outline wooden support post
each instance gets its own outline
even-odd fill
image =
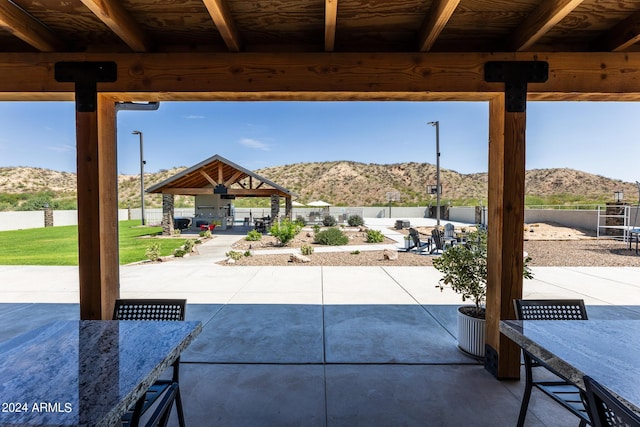
[[[117,206],[117,183],[116,132],[115,126],[116,114],[114,101],[102,96],[97,96],[96,83],[100,81],[115,81],[115,64],[106,63],[57,63],[56,68],[56,81],[74,81],[76,85],[77,188],[78,216],[79,283],[80,289],[80,318],[84,320],[106,320],[111,318],[115,300],[119,295],[118,213]]]
[[[525,143],[524,137],[525,123],[525,113],[513,113],[505,112],[503,96],[490,101],[489,187],[488,202],[488,267],[486,330],[486,368],[498,378],[519,378],[520,368],[520,348],[499,333],[499,320],[515,318],[512,300],[522,298],[522,289],[524,205]]]
[[[487,63],[485,67],[485,80],[505,82],[505,94],[490,100],[489,188],[488,201],[489,216],[488,227],[488,268],[486,318],[486,349],[485,368],[500,379],[518,379],[520,375],[520,349],[515,343],[500,334],[499,328],[500,320],[515,319],[513,300],[522,297],[523,283],[523,243],[524,233],[525,159],[526,103],[527,81],[546,81],[547,64],[534,62],[508,62],[504,63]]]

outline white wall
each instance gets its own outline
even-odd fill
[[[597,211],[593,210],[525,209],[525,223],[552,222],[567,226],[596,231],[597,227]],[[329,213],[337,218],[341,215],[352,212],[362,212],[363,218],[396,218],[400,219],[423,218],[427,216],[428,207],[392,207],[390,216],[388,207],[331,207]],[[44,227],[44,211],[20,211],[18,212],[0,212],[0,231]],[[473,207],[450,207],[449,220],[464,223],[474,224],[475,220],[475,212]],[[60,211],[54,210],[54,226],[77,225],[77,211]],[[236,221],[249,216],[250,211],[253,217],[269,216],[270,208],[236,208],[235,213]],[[145,209],[145,216],[148,224],[157,225],[161,223],[162,215],[162,208]],[[194,208],[177,208],[173,211],[176,217],[184,216],[189,217],[194,216]],[[300,214],[307,216],[310,211],[318,211],[322,209],[305,207],[292,209],[294,217]],[[120,221],[128,219],[128,210],[120,209],[118,213]],[[131,209],[131,219],[141,219],[140,209]],[[636,208],[632,206],[630,216],[630,224],[633,225],[636,213]]]
[[[11,212],[0,212],[0,231],[39,228],[44,228],[44,211],[13,211]],[[77,225],[77,210],[53,210],[53,222],[54,226],[60,226]],[[121,221],[127,219],[128,214],[126,209],[120,209],[118,212],[118,219]],[[138,218],[140,217],[138,212]]]

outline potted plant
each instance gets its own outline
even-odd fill
[[[411,244],[412,244],[411,240],[411,236],[409,235],[404,235],[404,249],[407,250],[411,248]]]
[[[437,286],[442,290],[448,285],[455,292],[461,294],[463,302],[470,300],[475,304],[458,307],[458,346],[464,352],[477,357],[484,357],[485,343],[485,310],[487,275],[487,232],[481,229],[467,233],[465,244],[458,244],[445,250],[442,255],[433,260],[433,264],[436,269],[444,274]],[[528,265],[531,258],[525,254],[523,273],[523,277],[527,279],[534,278]]]

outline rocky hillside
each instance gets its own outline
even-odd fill
[[[339,205],[378,205],[387,203],[386,192],[399,191],[401,195],[401,204],[429,204],[430,198],[426,193],[426,186],[436,184],[436,166],[424,163],[406,163],[386,165],[342,161],[340,162],[304,163],[261,169],[256,172],[299,194],[302,201],[321,199]],[[526,172],[526,193],[532,199],[557,199],[557,203],[563,203],[567,201],[610,201],[613,197],[613,191],[623,190],[627,199],[636,200],[637,190],[635,184],[570,169],[539,169]],[[476,204],[479,199],[486,199],[488,187],[488,177],[486,173],[468,174],[461,174],[451,170],[441,169],[440,176],[443,189],[443,199]]]
[[[426,205],[433,199],[426,193],[426,186],[436,184],[436,167],[430,164],[413,162],[387,165],[362,163],[347,161],[333,162],[303,163],[260,169],[257,173],[299,194],[302,202],[321,199],[336,205],[353,205],[357,206],[382,205],[387,203],[386,192],[398,191],[401,196],[400,204],[413,205]],[[569,169],[539,169],[526,172],[526,192],[530,203],[552,203],[611,201],[614,191],[624,190],[626,200],[636,201],[637,191],[635,184]],[[74,173],[61,172],[45,169],[22,167],[0,168],[0,194],[34,194],[47,191],[53,194],[54,198],[67,198],[75,196],[76,177]],[[453,200],[460,204],[474,204],[481,199],[486,200],[487,188],[487,173],[462,174],[441,168],[441,181],[443,188],[443,200]],[[122,175],[118,177],[120,206],[139,207],[140,183],[138,175]],[[145,186],[148,187],[177,173],[185,168],[175,168],[145,175]],[[161,205],[160,195],[146,195],[145,202],[149,208]],[[194,205],[192,197],[182,197],[176,200],[178,206]]]

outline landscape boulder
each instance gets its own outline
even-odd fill
[[[384,249],[383,254],[383,258],[386,260],[398,260],[398,252],[397,250],[389,249]]]
[[[295,254],[291,254],[290,259],[291,262],[298,263],[307,263],[311,261],[311,259],[306,256],[300,254],[294,253]]]

